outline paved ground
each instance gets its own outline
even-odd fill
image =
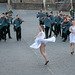
[[[39,32],[38,29],[39,24],[38,23],[38,18],[37,20],[35,13],[38,11],[32,10],[34,11],[30,10],[14,10],[13,9],[14,13],[18,14],[23,18],[25,22],[22,25],[22,40],[21,42],[17,42],[15,36],[15,32],[13,30],[13,26],[11,26],[11,35],[13,39],[11,40],[10,41],[7,37],[7,41],[6,43],[3,41],[0,42],[0,75],[75,75],[75,54],[72,56],[70,53],[70,45],[68,39],[66,43],[63,43],[60,37],[57,38],[56,43],[48,43],[46,46],[46,50],[48,57],[49,61],[50,61],[48,65],[46,67],[44,64],[45,62],[43,58],[40,53],[39,48],[38,50],[30,49],[29,46],[33,43],[34,39],[34,36]],[[7,9],[7,5],[5,4],[0,4],[0,13],[5,12]],[[67,11],[66,13],[68,13]],[[15,14],[14,15],[15,17]]]

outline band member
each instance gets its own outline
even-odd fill
[[[45,8],[45,15],[49,15],[47,11],[46,10]]]
[[[13,23],[16,33],[16,38],[18,42],[20,40],[21,42],[21,25],[23,21],[23,20],[19,18],[19,15],[16,15],[16,18]]]
[[[55,18],[54,16],[55,23],[55,27],[54,28],[55,32],[58,32],[57,26],[58,24],[57,23],[58,21],[57,20],[59,15],[57,11]],[[57,35],[58,35],[58,34],[57,33]]]
[[[39,23],[40,25],[44,25],[44,22],[43,17],[45,17],[45,14],[41,8],[40,12],[37,12],[37,19],[39,16]]]
[[[11,23],[9,18],[9,14],[7,12],[6,15],[6,25],[7,23],[6,31],[8,35],[9,39],[12,39],[10,33],[10,25]]]
[[[2,15],[2,19],[1,17],[2,21],[2,39],[4,39],[6,43],[6,18],[4,12]]]
[[[63,14],[62,11],[59,11],[59,15],[62,19],[63,18]]]
[[[64,26],[63,24],[65,19],[66,21],[67,19],[67,18],[66,14],[64,14],[62,19],[61,20],[61,26],[62,28],[62,24]],[[63,28],[60,29],[62,29],[62,40],[64,36],[63,32]]]
[[[73,5],[70,10],[70,14],[73,19],[74,19],[74,15],[75,9],[74,11]]]
[[[9,11],[7,13],[9,14],[9,18],[11,22],[11,25],[12,23],[13,17],[12,19],[13,12],[11,8],[9,8]]]
[[[72,25],[69,30],[71,32],[70,35],[70,39],[71,49],[71,53],[73,56],[74,50],[75,38],[75,22],[73,21],[72,20]]]
[[[0,15],[0,42],[2,38],[2,22],[1,13]]]
[[[73,19],[69,13],[67,17],[68,18],[72,19],[70,21],[72,22]]]
[[[68,36],[70,32],[69,33],[69,28],[71,25],[70,19],[66,20],[68,19],[65,19],[62,25],[62,29],[63,37],[64,38],[63,41],[64,43],[67,39],[67,35]]]
[[[62,11],[59,11],[59,20],[58,29],[61,37],[61,21],[63,18],[63,16]]]
[[[52,23],[50,17],[49,19],[47,14],[45,18],[44,18],[45,30],[46,39],[50,36],[48,34],[50,33],[48,33],[50,28],[51,31],[51,25]]]
[[[55,20],[56,28],[55,26],[57,33],[58,36],[59,32],[61,36],[61,18],[57,12],[57,15],[55,16]]]
[[[52,21],[51,26],[51,28],[49,37],[51,37],[52,32],[52,30],[57,37],[57,32],[55,32],[55,30],[53,28],[55,24],[55,19],[54,18],[53,11],[51,11],[49,17],[50,15],[51,23]]]
[[[40,48],[40,51],[44,58],[45,58],[45,63],[46,61],[45,65],[47,65],[49,61],[47,57],[47,55],[45,51],[46,43],[49,42],[55,42],[56,38],[55,40],[55,37],[50,38],[48,39],[44,39],[45,37],[45,33],[43,32],[44,30],[44,26],[41,25],[39,28],[40,31],[38,35],[36,36],[35,37],[35,43],[34,43],[29,47],[36,49]]]

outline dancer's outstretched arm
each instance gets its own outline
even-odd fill
[[[41,31],[37,36],[34,37],[35,39],[40,36],[42,35]]]

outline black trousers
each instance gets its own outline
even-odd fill
[[[54,22],[51,26],[49,38],[50,36],[51,38],[52,32],[57,36],[57,32],[53,29],[54,25]]]
[[[54,27],[54,31],[57,32],[57,24],[55,24]]]
[[[39,22],[40,25],[44,25],[44,22],[40,21]]]
[[[6,27],[5,25],[2,29],[2,39],[6,40]]]
[[[0,29],[0,40],[1,42],[2,34],[2,29]]]
[[[8,25],[6,29],[6,33],[7,33],[9,38],[11,38],[10,31],[10,25]]]
[[[45,30],[45,34],[47,40],[48,37],[49,27],[46,27]]]
[[[70,34],[69,30],[67,31],[65,33],[64,32],[62,36],[64,39],[65,42],[67,40],[67,36]]]
[[[18,27],[16,30],[16,37],[17,41],[21,40],[21,27]]]
[[[61,25],[60,23],[57,27],[57,32],[59,35],[59,32],[61,37]]]

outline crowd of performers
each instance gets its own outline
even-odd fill
[[[70,14],[66,15],[68,14],[63,14],[62,11],[57,12],[56,15],[54,15],[52,10],[50,13],[49,15],[48,12],[45,11],[44,13],[42,9],[41,8],[40,12],[37,12],[37,19],[39,16],[39,25],[40,23],[39,31],[40,31],[38,35],[36,36],[35,37],[35,43],[34,43],[29,47],[36,49],[40,48],[40,51],[41,53],[44,57],[46,62],[45,65],[47,65],[49,61],[47,58],[46,52],[45,51],[45,47],[47,42],[55,42],[56,38],[54,36],[52,37],[51,38],[52,32],[56,35],[57,38],[59,34],[61,36],[63,40],[61,41],[65,42],[66,41],[69,34],[70,34],[71,51],[72,56],[74,52],[75,35],[75,31],[74,16],[74,11],[73,6],[70,11]],[[0,16],[0,41],[3,40],[6,42],[7,39],[6,35],[7,37],[7,33],[10,40],[11,39],[12,39],[10,32],[10,25],[13,25],[14,30],[16,33],[16,37],[17,41],[21,41],[21,25],[23,21],[24,23],[24,20],[20,19],[19,15],[16,15],[16,19],[15,20],[13,16],[12,18],[13,12],[11,9],[11,8],[8,9],[10,10],[5,13],[2,13]],[[45,29],[45,34],[44,32]],[[13,23],[12,21],[13,19]]]
[[[7,36],[8,34],[8,38],[11,39],[12,39],[10,32],[10,26],[13,25],[14,27],[13,26],[15,33],[16,31],[16,37],[17,41],[21,40],[21,25],[23,21],[23,20],[19,18],[19,15],[16,15],[16,19],[15,20],[13,16],[12,18],[13,12],[11,8],[8,9],[10,10],[5,13],[0,14],[0,41],[3,40],[6,42],[7,38]],[[14,20],[12,23],[13,18]]]
[[[52,10],[50,13],[49,15],[47,11],[46,13],[46,9],[44,13],[42,9],[41,8],[40,12],[37,12],[37,18],[39,18],[39,22],[40,26],[39,31],[40,29],[40,33],[36,36],[35,43],[33,43],[30,47],[35,49],[39,47],[40,46],[40,51],[41,53],[44,57],[46,62],[45,65],[47,65],[49,61],[47,58],[47,56],[45,50],[46,43],[44,42],[55,42],[52,40],[55,40],[55,37],[51,37],[53,31],[54,35],[56,35],[57,38],[59,34],[62,38],[62,41],[65,42],[66,41],[68,36],[69,36],[69,38],[71,46],[71,53],[73,56],[74,50],[75,36],[75,26],[74,15],[75,9],[74,11],[73,6],[70,10],[70,14],[63,14],[62,11],[57,12],[56,15],[54,15]],[[39,38],[43,36],[43,35],[45,36],[45,39],[44,39]],[[42,26],[44,26],[44,30],[43,30]],[[40,44],[40,43],[41,41],[41,45],[38,44]],[[45,35],[44,35],[44,31],[45,33]]]
[[[69,29],[72,24],[73,23],[71,23],[73,19],[74,21],[74,12],[73,8],[71,8],[70,13],[71,14],[63,14],[62,11],[57,12],[56,15],[54,15],[52,10],[50,13],[49,15],[48,12],[45,11],[44,13],[42,9],[41,8],[40,12],[37,12],[37,18],[39,18],[39,23],[40,25],[44,25],[45,27],[45,32],[46,38],[47,38],[51,37],[52,33],[53,32],[56,36],[56,38],[59,34],[62,38],[62,41],[65,42],[66,41],[69,34],[70,34]]]

